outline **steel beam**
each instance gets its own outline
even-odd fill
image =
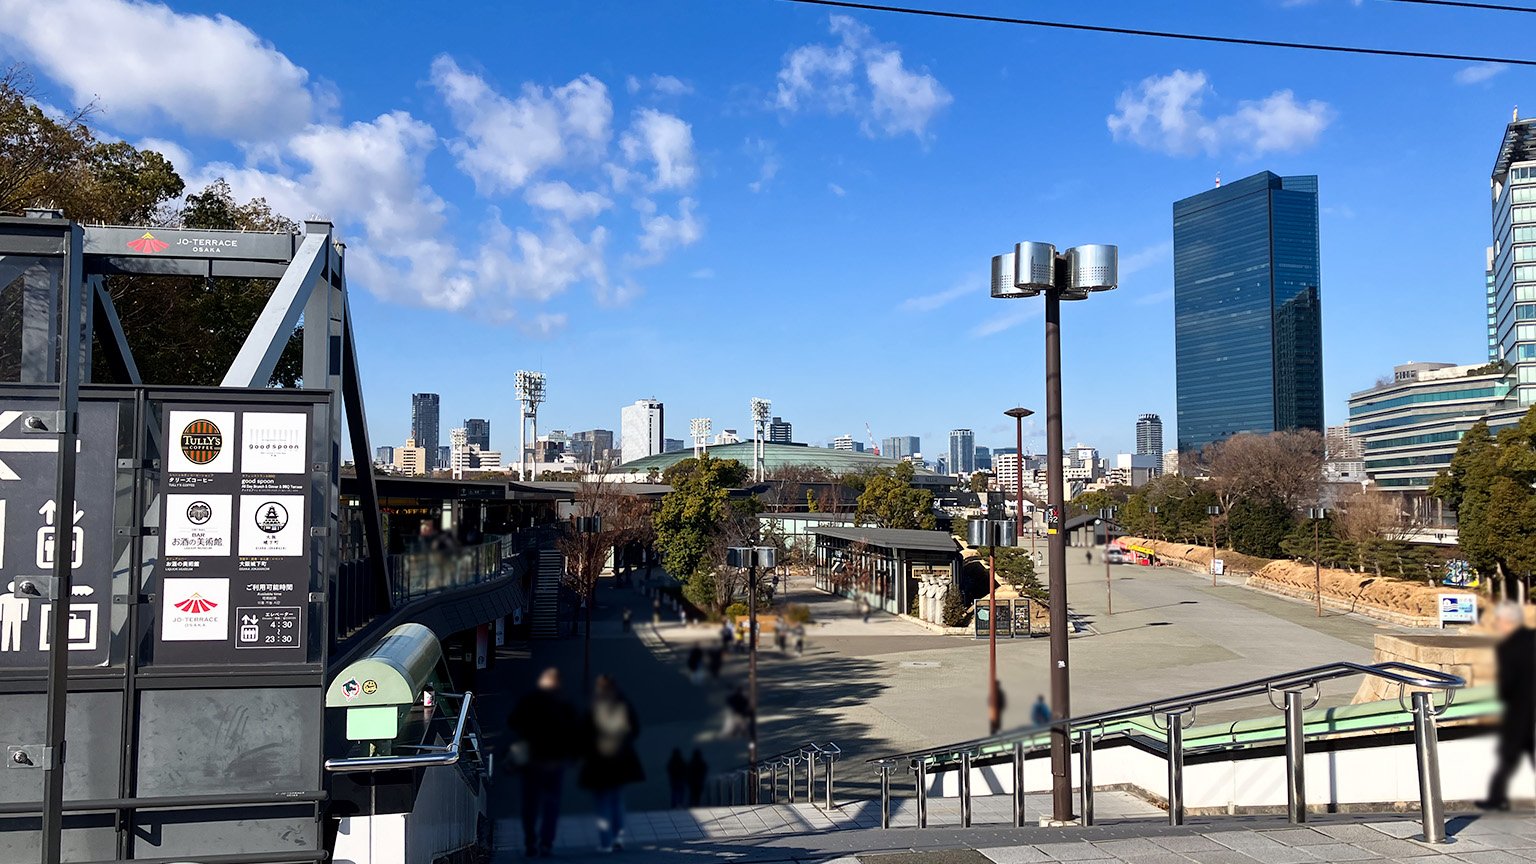
[[[266,387],[279,358],[324,269],[330,246],[330,234],[306,234],[288,270],[282,277],[256,321],[221,383],[221,387]]]
[[[368,552],[370,575],[377,590],[383,593],[385,608],[390,604],[386,548],[383,534],[378,496],[356,350],[349,299],[343,298],[343,341],[342,396],[358,486],[359,502],[363,515],[363,527],[365,546]],[[791,804],[793,800],[793,778],[791,770],[789,780]]]
[[[121,324],[115,305],[105,287],[103,278],[93,277],[94,320],[96,333],[100,338],[106,361],[120,381],[137,385],[143,382]]]

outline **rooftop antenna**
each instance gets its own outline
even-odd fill
[[[1221,175],[1219,171],[1216,174],[1214,184],[1215,188],[1220,188],[1221,184]]]

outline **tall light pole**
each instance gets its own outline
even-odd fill
[[[1024,418],[1032,415],[1032,410],[1022,407],[1015,407],[1004,411],[1005,415],[1014,418],[1016,422],[1016,473],[1016,536],[1022,538],[1024,518],[1023,504],[1024,500],[1022,481],[1024,456],[1022,442],[1022,427]]]
[[[753,397],[750,404],[754,427],[754,476],[755,482],[760,483],[764,482],[766,473],[766,447],[767,429],[771,407],[771,400]]]
[[[529,458],[527,432],[531,421],[534,447],[537,448],[537,415],[538,407],[545,399],[545,375],[541,372],[520,370],[515,373],[515,391],[521,406],[519,468],[519,480],[529,480],[527,465],[531,462],[536,466],[538,460]]]
[[[989,670],[987,703],[989,727],[989,734],[997,734],[1001,727],[1001,710],[996,659],[996,601],[995,592],[997,580],[995,550],[998,545],[1013,545],[1015,538],[1008,536],[1014,523],[1007,520],[984,518],[971,521],[968,525],[969,542],[979,548],[985,545],[989,551],[989,592],[988,596],[989,652]]]
[[[748,570],[749,618],[748,624],[749,666],[749,708],[748,775],[751,779],[748,792],[748,804],[756,804],[759,792],[757,724],[758,700],[757,652],[758,635],[756,606],[759,568],[770,569],[776,566],[776,548],[757,546],[753,547],[733,547],[728,550],[727,565]]]
[[[1104,557],[1107,606],[1107,615],[1113,615],[1112,592],[1112,581],[1108,551],[1112,524],[1117,514],[1117,508],[1109,507],[1099,510],[1100,520],[1105,528],[1105,539],[1102,557]]]
[[[703,453],[707,453],[708,438],[712,428],[712,422],[710,418],[692,418],[690,422],[690,433],[694,443],[694,455],[696,459]]]
[[[1212,588],[1218,587],[1216,558],[1217,552],[1217,519],[1223,512],[1221,506],[1211,505],[1205,509],[1211,521],[1211,540],[1212,557],[1210,567],[1212,578]]]
[[[1323,615],[1323,605],[1321,587],[1320,564],[1320,524],[1327,516],[1327,509],[1319,506],[1309,508],[1308,514],[1313,524],[1314,530],[1314,567],[1316,614],[1320,619]]]
[[[1118,249],[1111,245],[1086,245],[1067,249],[1059,255],[1053,244],[1034,242],[1018,243],[1013,252],[992,258],[991,294],[997,298],[1024,298],[1045,294],[1045,358],[1048,465],[1048,571],[1052,710],[1057,722],[1070,717],[1070,673],[1068,665],[1066,574],[1066,536],[1063,523],[1065,507],[1061,367],[1061,300],[1085,300],[1091,292],[1114,289],[1118,280]],[[1069,730],[1060,721],[1053,727],[1051,752],[1053,816],[1056,822],[1071,822],[1073,805]]]

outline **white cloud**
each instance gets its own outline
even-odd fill
[[[189,151],[176,142],[161,138],[143,138],[132,145],[137,149],[157,152],[170,161],[178,173],[191,170],[196,164]]]
[[[589,75],[583,75],[562,86],[553,89],[525,83],[518,98],[509,98],[495,91],[482,77],[463,71],[451,57],[444,55],[435,58],[431,70],[432,82],[450,110],[461,136],[447,144],[462,170],[474,180],[479,191],[491,194],[515,191],[543,171],[574,161],[595,161],[605,152],[611,136],[612,106],[605,84]]]
[[[1172,256],[1172,241],[1163,241],[1141,249],[1120,258],[1118,273],[1121,280],[1168,260]]]
[[[695,270],[690,275],[691,278],[701,280],[709,280],[714,279],[716,274],[714,270],[706,267]]]
[[[650,82],[652,89],[662,96],[680,96],[692,94],[694,90],[692,85],[676,77],[668,75],[651,75]]]
[[[1014,328],[1043,314],[1042,305],[1035,303],[1020,304],[1025,307],[1013,312],[1003,315],[991,317],[984,320],[971,329],[971,335],[978,338],[992,336]]]
[[[848,16],[831,15],[830,32],[839,39],[835,44],[807,44],[787,53],[777,77],[775,107],[790,113],[815,110],[834,115],[850,115],[859,120],[863,133],[871,137],[910,134],[924,140],[931,120],[954,99],[935,77],[925,70],[908,69],[899,48],[875,40],[870,29]]]
[[[637,242],[640,253],[629,257],[631,266],[642,267],[658,263],[673,249],[690,245],[702,237],[703,227],[695,213],[696,205],[692,198],[681,198],[678,203],[678,210],[676,216],[653,211],[645,213],[642,219],[642,232]]]
[[[77,104],[98,100],[105,117],[116,127],[140,130],[165,119],[192,133],[215,135],[242,141],[278,139],[303,127],[324,107],[325,97],[311,84],[308,73],[239,22],[223,15],[178,14],[164,5],[136,0],[0,0],[0,48],[32,63],[47,76],[68,88]]]
[[[775,147],[772,142],[757,138],[747,138],[744,147],[748,155],[761,161],[757,178],[747,184],[748,190],[758,194],[769,186],[781,167],[780,161]]]
[[[1508,67],[1503,64],[1488,62],[1469,65],[1455,72],[1454,81],[1459,84],[1466,85],[1478,84],[1485,82],[1504,72]]]
[[[647,108],[637,111],[630,127],[620,139],[620,149],[631,165],[648,162],[654,166],[653,176],[647,185],[650,191],[686,189],[694,182],[696,169],[691,126],[677,116]]]
[[[908,298],[900,304],[901,310],[909,312],[927,312],[935,310],[978,290],[975,286],[967,282],[962,282],[946,290]]]
[[[1204,110],[1205,97],[1214,92],[1204,72],[1177,70],[1167,75],[1148,77],[1135,88],[1124,91],[1117,100],[1117,111],[1106,119],[1113,138],[1175,155],[1237,153],[1249,157],[1300,150],[1315,143],[1334,117],[1333,108],[1321,101],[1298,102],[1291,90],[1279,90],[1260,100],[1243,100],[1229,113],[1209,117]]]
[[[610,208],[613,203],[609,198],[595,191],[578,191],[565,181],[554,181],[535,184],[526,190],[524,197],[529,204],[540,209],[557,213],[567,220],[576,221],[593,217]]]
[[[836,183],[828,183],[828,188],[831,193],[838,197],[845,197],[847,193],[845,188]]]

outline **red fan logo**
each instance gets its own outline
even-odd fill
[[[213,610],[217,604],[204,598],[199,593],[194,593],[185,600],[175,603],[176,608],[190,614],[202,614]]]
[[[154,237],[152,233],[146,231],[140,238],[131,241],[126,244],[129,249],[142,254],[152,254],[160,252],[168,248],[169,244]]]

